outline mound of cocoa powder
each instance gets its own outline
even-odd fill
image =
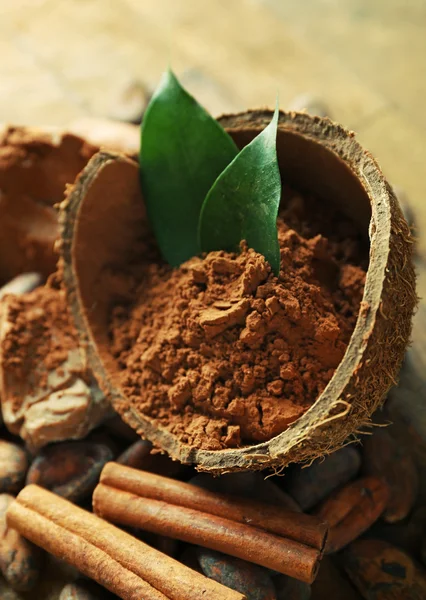
[[[70,315],[65,292],[62,286],[60,274],[54,274],[44,286],[18,296],[6,295],[0,303],[0,396],[4,422],[11,432],[20,435],[31,449],[35,450],[49,443],[66,439],[83,437],[105,417],[110,415],[110,407],[95,382],[79,348],[78,336]]]
[[[313,198],[290,193],[286,206],[278,218],[279,241],[281,250],[281,269],[278,278],[273,275],[263,256],[242,244],[241,253],[211,252],[203,258],[193,258],[176,270],[158,262],[145,264],[129,284],[134,289],[132,302],[113,307],[110,325],[111,350],[121,369],[121,383],[128,400],[138,411],[156,419],[184,442],[194,447],[215,450],[268,440],[284,430],[311,406],[324,389],[343,356],[355,324],[363,291],[366,268],[366,248],[353,225],[344,217]]]
[[[1,343],[2,367],[18,381],[27,382],[29,376],[37,374],[40,378],[38,384],[42,390],[47,384],[47,373],[60,370],[61,365],[66,361],[69,352],[78,348],[77,333],[72,324],[68,310],[64,292],[52,276],[49,284],[21,296],[9,296],[7,303],[8,326]]]

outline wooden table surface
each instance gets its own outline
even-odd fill
[[[273,106],[278,91],[281,107],[288,107],[295,96],[306,93],[317,95],[328,104],[335,119],[358,133],[360,140],[377,158],[391,182],[405,189],[416,213],[420,230],[426,230],[426,179],[424,175],[426,163],[426,2],[422,0],[308,0],[301,2],[287,0],[14,0],[0,0],[0,121],[18,124],[63,125],[81,116],[116,116],[126,97],[139,83],[152,90],[169,61],[184,83],[213,114],[262,106]],[[421,239],[421,250],[426,249],[426,237]]]

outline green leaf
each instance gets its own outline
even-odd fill
[[[206,195],[217,177],[239,152],[232,139],[214,118],[207,113],[182,87],[170,69],[164,75],[146,111],[142,125],[142,140],[140,157],[142,190],[149,218],[160,249],[166,261],[173,266],[177,266],[200,252],[197,233],[200,211]]]
[[[199,226],[199,236],[201,249],[206,252],[216,250],[237,251],[241,240],[246,240],[249,246],[263,255],[270,264],[274,273],[278,276],[280,265],[280,253],[276,223],[281,194],[281,182],[276,150],[276,138],[278,119],[278,107],[270,124],[249,144],[243,148],[237,156],[219,176],[208,193],[201,211]]]

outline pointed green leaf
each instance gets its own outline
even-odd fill
[[[210,190],[203,204],[200,217],[199,230],[200,247],[203,251],[220,250],[237,251],[241,240],[246,240],[249,246],[266,257],[274,273],[278,276],[280,265],[280,252],[277,231],[277,217],[281,194],[281,183],[276,150],[276,138],[278,118],[278,108],[270,124],[249,144],[241,150],[237,156],[219,176]]]
[[[164,74],[160,84],[147,109],[142,124],[142,140],[140,157],[142,190],[149,218],[160,249],[166,261],[172,266],[176,266],[200,252],[197,233],[200,211],[206,195],[217,177],[237,154],[238,150],[232,139],[224,130],[217,121],[202,108],[191,95],[184,90],[172,72],[168,71]]]

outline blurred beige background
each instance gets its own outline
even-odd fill
[[[0,0],[0,120],[16,124],[61,125],[81,116],[126,117],[136,110],[143,89],[152,90],[169,61],[184,83],[213,114],[273,104],[278,90],[282,108],[288,107],[295,96],[309,92],[323,99],[330,107],[334,118],[358,133],[361,140],[377,157],[391,182],[404,188],[417,213],[420,228],[426,231],[426,174],[426,1],[419,0],[167,0]]]

